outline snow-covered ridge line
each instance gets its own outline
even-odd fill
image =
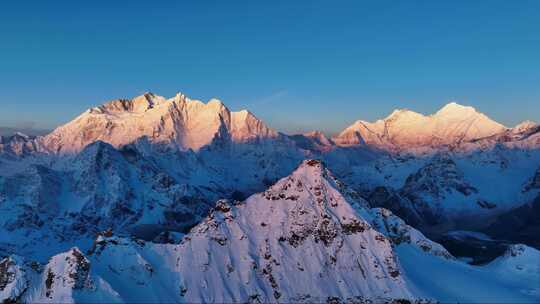
[[[535,123],[528,121],[522,123],[513,128],[508,128],[484,115],[472,107],[460,105],[454,102],[448,104],[435,113],[428,116],[405,109],[394,110],[388,117],[372,122],[358,120],[331,139],[316,131],[300,135],[284,135],[271,128],[247,110],[231,111],[218,99],[212,99],[206,103],[178,93],[173,97],[167,98],[148,92],[131,99],[116,99],[89,109],[68,123],[57,128],[47,135],[36,139],[12,140],[5,138],[0,141],[0,151],[7,151],[17,154],[37,152],[71,154],[79,152],[86,146],[98,140],[106,142],[117,148],[143,139],[155,145],[171,147],[184,151],[189,149],[197,151],[214,143],[242,143],[266,140],[277,140],[286,141],[288,145],[314,152],[327,152],[344,147],[362,147],[396,153],[431,154],[441,150],[447,150],[467,152],[490,148],[500,143],[506,146],[531,149],[540,147],[540,127]]]
[[[513,128],[508,128],[501,124],[492,120],[484,114],[469,106],[465,106],[451,102],[432,115],[427,116],[405,109],[395,110],[386,118],[373,122],[357,121],[347,128],[334,138],[335,142],[342,146],[361,145],[373,146],[390,151],[419,153],[439,149],[448,149],[459,150],[465,145],[467,150],[476,150],[484,147],[486,145],[474,144],[468,144],[474,142],[483,142],[482,140],[499,136],[501,141],[504,133],[516,134],[513,139],[520,140],[517,134],[536,133],[538,125],[529,121],[519,124]],[[538,141],[532,143],[537,148]]]
[[[134,142],[143,138],[154,144],[169,146],[184,150],[192,149],[196,151],[216,141],[246,142],[263,139],[279,137],[279,133],[269,128],[249,111],[245,110],[235,112],[231,111],[219,100],[213,99],[206,103],[188,98],[180,93],[169,99],[150,93],[146,93],[132,99],[117,99],[86,111],[70,122],[57,128],[53,132],[39,140],[40,146],[44,151],[56,153],[75,153],[82,150],[87,145],[98,140],[109,143],[117,148]]]

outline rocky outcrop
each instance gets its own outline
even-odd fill
[[[439,155],[430,162],[415,173],[407,177],[402,191],[410,196],[414,196],[419,193],[430,196],[436,199],[440,199],[453,192],[458,192],[465,196],[468,196],[477,192],[477,189],[472,186],[464,180],[463,172],[461,173],[452,159],[444,155]]]
[[[424,225],[427,218],[416,209],[414,203],[405,196],[403,196],[397,191],[389,187],[381,186],[377,186],[368,194],[367,199],[371,207],[375,208],[376,207],[384,208],[390,210],[411,225],[416,227]]]
[[[540,168],[538,168],[535,173],[533,177],[524,185],[523,191],[526,192],[528,191],[540,189]]]
[[[28,288],[29,283],[20,257],[11,256],[0,260],[0,300],[3,303],[16,303],[21,302],[21,298]]]
[[[38,146],[35,140],[35,137],[26,135],[18,132],[11,136],[0,136],[0,154],[5,154],[22,157],[30,155],[38,151]]]

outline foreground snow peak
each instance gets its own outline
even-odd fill
[[[0,261],[0,294],[5,301],[82,303],[91,302],[142,302],[146,303],[195,302],[258,302],[397,303],[426,303],[440,301],[492,302],[498,296],[503,303],[511,300],[531,302],[538,298],[537,287],[533,280],[539,277],[539,271],[524,264],[538,260],[539,251],[522,245],[511,248],[505,256],[486,266],[476,267],[458,261],[444,249],[385,209],[370,209],[367,202],[333,175],[320,160],[306,160],[290,175],[280,180],[263,192],[255,194],[243,201],[219,200],[204,219],[178,242],[161,244],[113,235],[112,229],[101,233],[86,251],[75,247],[55,255],[43,263],[30,262],[14,255]],[[431,286],[438,278],[455,280],[456,284],[467,284],[466,293],[460,294],[453,286]],[[504,277],[497,275],[509,269],[516,272],[514,276]],[[521,281],[521,289],[513,290],[508,287]],[[418,267],[426,262],[435,268]],[[475,286],[475,279],[483,283]]]

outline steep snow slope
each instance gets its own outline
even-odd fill
[[[537,266],[539,262],[540,251],[525,246],[528,257],[522,259],[511,257],[504,257],[484,266],[472,266],[456,260],[441,259],[406,245],[397,247],[396,250],[404,270],[410,280],[424,296],[434,298],[444,303],[532,303],[540,301],[540,289],[538,283],[540,279],[540,272]]]

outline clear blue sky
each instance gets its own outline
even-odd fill
[[[216,96],[233,110],[248,108],[271,126],[287,133],[317,128],[332,134],[357,119],[374,120],[387,115],[395,108],[407,108],[424,113],[432,113],[450,100],[474,106],[504,124],[511,125],[526,119],[540,121],[540,1],[497,1],[393,1],[1,1],[0,13],[0,126],[33,125],[42,128],[50,128],[67,121],[86,109],[110,99],[134,96],[147,91],[170,97],[180,90],[190,97],[205,100]]]

